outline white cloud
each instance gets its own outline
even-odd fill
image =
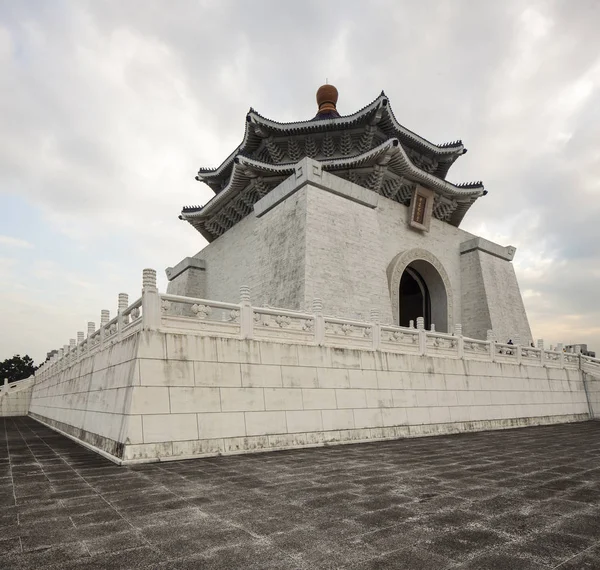
[[[141,268],[156,267],[163,287],[162,269],[199,250],[205,243],[199,234],[176,218],[182,205],[206,202],[212,193],[193,179],[199,166],[217,166],[242,140],[246,110],[252,106],[275,120],[311,118],[315,113],[314,91],[327,78],[340,89],[340,111],[351,114],[386,89],[400,123],[436,142],[462,138],[470,151],[451,169],[451,180],[483,179],[490,193],[470,210],[464,228],[518,249],[515,265],[535,335],[600,344],[600,308],[596,302],[599,283],[600,147],[596,125],[600,124],[600,40],[592,7],[575,10],[565,3],[508,1],[496,3],[459,0],[450,4],[427,0],[419,3],[336,1],[194,2],[172,6],[155,1],[97,2],[84,1],[55,5],[16,3],[0,8],[0,109],[3,122],[0,143],[0,199],[18,197],[28,204],[18,215],[39,217],[38,235],[20,234],[21,219],[2,229],[0,261],[0,315],[15,334],[0,336],[0,360],[15,351],[34,352],[36,360],[74,336],[102,308],[115,308],[117,292],[139,293]],[[29,260],[16,257],[15,251],[26,249]]]
[[[0,235],[0,246],[5,246],[19,248],[34,248],[33,244],[27,241],[22,239],[4,235]]]

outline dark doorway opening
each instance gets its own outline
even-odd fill
[[[414,321],[414,327],[418,317],[423,317],[425,322],[425,328],[430,330],[431,322],[430,296],[425,282],[418,272],[408,266],[402,275],[400,283],[399,324],[404,327],[408,327],[411,320]]]

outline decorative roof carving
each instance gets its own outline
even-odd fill
[[[323,169],[403,204],[409,204],[414,189],[418,183],[436,192],[433,216],[457,227],[475,199],[486,193],[481,182],[454,185],[444,179],[453,161],[466,152],[461,141],[436,145],[410,131],[398,123],[383,92],[376,100],[352,115],[341,117],[336,111],[337,91],[333,86],[324,85],[318,91],[319,112],[313,120],[290,123],[279,123],[263,117],[251,109],[247,116],[244,139],[235,151],[216,169],[200,169],[196,178],[208,184],[216,195],[203,207],[196,206],[184,208],[180,217],[193,225],[208,241],[213,241],[251,212],[255,203],[294,172],[295,164],[305,156],[320,161]]]

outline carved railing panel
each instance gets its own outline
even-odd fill
[[[522,347],[521,352],[521,360],[523,364],[541,364],[541,353],[542,349],[538,348],[530,347]]]
[[[406,353],[419,353],[419,333],[417,329],[385,325],[381,325],[381,348],[388,351]]]
[[[160,294],[161,325],[167,328],[181,328],[191,330],[208,331],[226,335],[240,335],[240,305],[231,303],[221,302],[174,295]]]
[[[515,345],[502,343],[494,343],[495,355],[495,360],[501,362],[517,362],[517,348]]]
[[[427,331],[425,334],[426,342],[426,353],[429,354],[443,356],[458,357],[458,338],[452,335],[441,333]]]
[[[599,380],[600,380],[600,359],[592,358],[593,357],[581,356],[581,363],[582,369],[585,373],[590,375]]]
[[[115,317],[110,321],[103,327],[104,331],[104,339],[105,341],[109,340],[117,335],[118,331],[118,317]]]
[[[372,347],[373,324],[365,322],[328,317],[324,317],[325,339],[325,344],[333,346],[353,348],[368,348]]]
[[[561,353],[560,351],[550,350],[543,350],[543,356],[544,364],[548,366],[557,367],[562,366]]]
[[[314,342],[315,334],[315,316],[313,315],[282,309],[268,308],[253,308],[252,310],[254,337],[258,339],[280,339],[300,341],[311,343]]]
[[[490,353],[489,342],[476,339],[464,338],[464,354],[465,358],[475,359],[480,360],[490,360]]]
[[[139,328],[141,328],[142,322],[142,298],[139,298],[126,308],[122,313],[122,334],[129,335]]]
[[[564,366],[567,368],[578,368],[580,364],[580,355],[575,353],[571,353],[565,352],[564,355]]]

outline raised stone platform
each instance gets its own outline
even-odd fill
[[[2,418],[0,426],[0,568],[63,570],[110,569],[216,569],[305,570],[340,568],[351,570],[393,569],[496,569],[525,570],[598,568],[600,564],[600,422],[594,422],[333,447],[123,467],[119,467],[29,418]]]
[[[421,436],[588,420],[597,414],[598,382],[585,381],[586,376],[599,377],[600,361],[572,353],[464,337],[458,325],[452,334],[417,328],[381,324],[374,313],[371,321],[356,321],[323,315],[322,305],[316,300],[313,314],[251,305],[248,289],[243,287],[240,305],[158,293],[153,271],[138,302],[122,307],[116,319],[106,321],[37,372],[29,415],[119,462],[142,462]]]

